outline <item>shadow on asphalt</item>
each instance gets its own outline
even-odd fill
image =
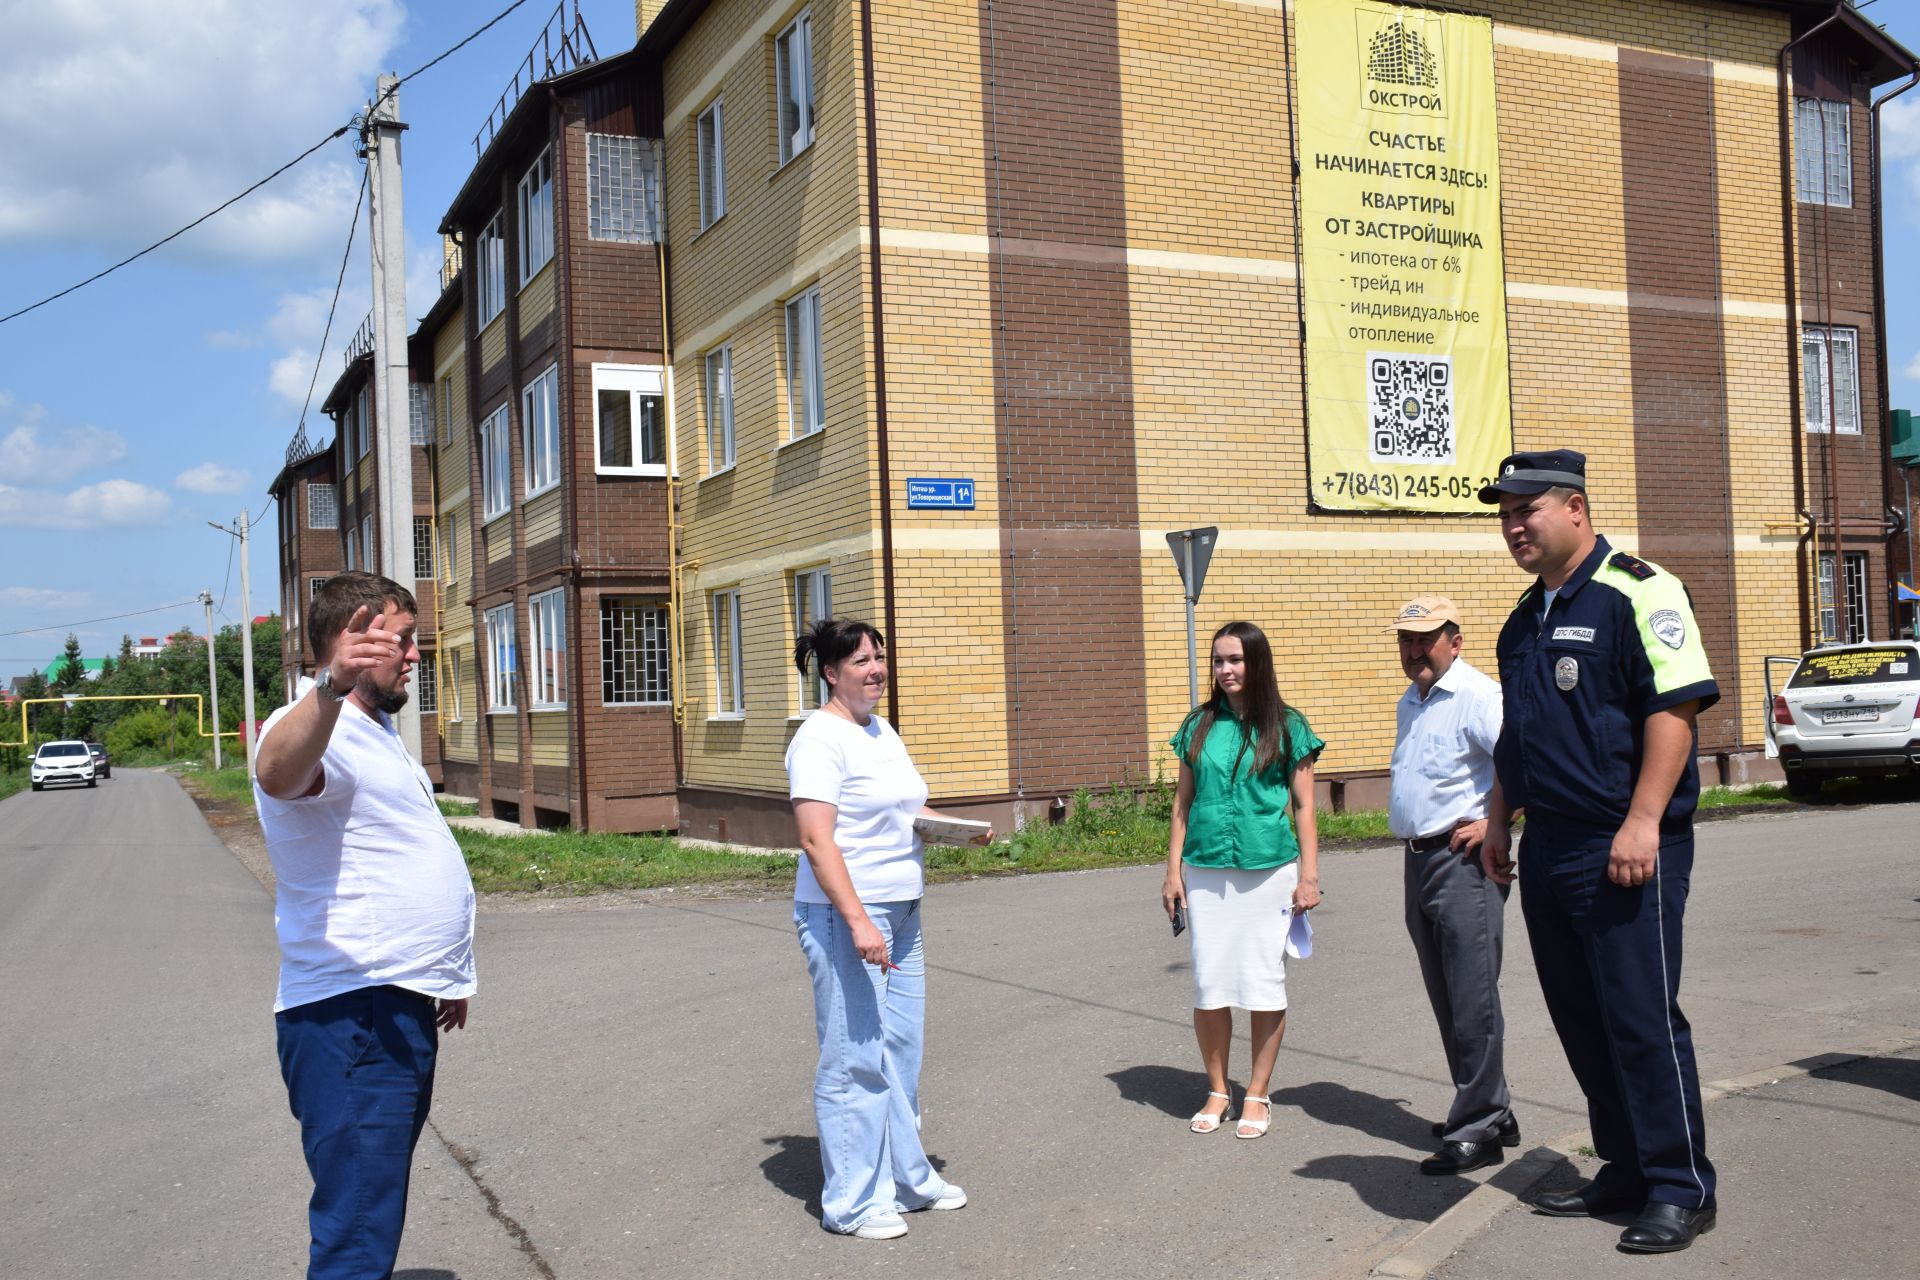
[[[818,1138],[813,1135],[790,1134],[761,1139],[763,1144],[777,1148],[761,1165],[763,1176],[777,1189],[802,1203],[804,1212],[817,1222],[822,1210],[820,1199],[823,1177]],[[928,1152],[928,1160],[936,1171],[944,1172],[947,1164],[944,1158]],[[420,1280],[442,1280],[440,1273],[421,1273]],[[446,1276],[444,1280],[458,1280]]]
[[[1386,1098],[1331,1081],[1318,1081],[1271,1093],[1276,1106],[1295,1106],[1316,1121],[1352,1128],[1384,1141],[1430,1153],[1435,1144],[1431,1134],[1430,1121],[1413,1114],[1406,1098]]]
[[[1140,1065],[1108,1073],[1107,1078],[1115,1084],[1123,1100],[1155,1108],[1172,1117],[1187,1119],[1197,1112],[1207,1100],[1208,1088],[1207,1076],[1203,1072],[1161,1065]]]
[[[1817,1077],[1879,1090],[1912,1101],[1920,1101],[1920,1060],[1908,1058],[1873,1058],[1815,1071]]]

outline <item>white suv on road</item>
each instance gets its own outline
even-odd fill
[[[1823,776],[1920,774],[1920,645],[1903,640],[1815,649],[1801,656],[1783,690],[1773,696],[1769,732],[1778,751],[1790,794],[1804,798],[1818,794]]]
[[[48,784],[64,782],[83,783],[90,788],[97,785],[94,760],[85,741],[63,740],[42,744],[37,750],[31,763],[30,782],[33,791],[40,791]]]

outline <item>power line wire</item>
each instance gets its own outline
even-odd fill
[[[356,116],[238,194],[154,243],[78,282],[26,306],[0,317],[0,325],[12,321],[96,282],[151,253],[199,226],[268,184],[362,123],[361,116]],[[375,107],[384,104],[400,86],[435,66],[469,44],[525,4],[527,0],[514,0],[503,11],[454,45],[400,79],[382,95]]]
[[[368,181],[368,168],[363,166],[360,186],[349,231],[323,333],[316,355],[315,367],[296,430],[296,439],[303,429],[320,373],[353,245],[361,210],[364,205]]]

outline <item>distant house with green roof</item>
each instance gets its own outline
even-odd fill
[[[85,679],[92,680],[98,679],[102,673],[106,659],[102,658],[84,658],[80,660]],[[50,685],[58,679],[67,662],[64,653],[54,658],[43,670],[42,674]]]

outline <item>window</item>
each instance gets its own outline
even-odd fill
[[[705,359],[708,466],[709,475],[732,467],[735,461],[735,434],[732,386],[732,355],[730,343],[708,353]]]
[[[440,380],[437,401],[439,424],[439,445],[444,448],[451,444],[453,411],[453,378],[450,374]]]
[[[410,444],[423,447],[433,444],[434,397],[432,383],[409,383]]]
[[[1867,579],[1868,559],[1864,552],[1846,552],[1842,559],[1844,596],[1836,608],[1834,562],[1831,552],[1819,555],[1819,595],[1821,640],[1828,642],[1854,644],[1868,641]]]
[[[1858,435],[1862,430],[1858,380],[1857,329],[1808,326],[1802,330],[1803,374],[1803,403],[1807,431],[1826,434],[1831,428],[1828,420],[1830,407],[1835,416],[1839,433]]]
[[[555,364],[524,387],[522,395],[522,419],[525,496],[530,498],[557,485],[560,478],[558,371]]]
[[[418,709],[423,714],[438,714],[437,666],[434,655],[424,655],[414,674]]]
[[[1850,103],[1797,97],[1795,143],[1798,198],[1799,202],[1851,208]]]
[[[381,556],[376,551],[374,515],[370,513],[364,517],[362,524],[362,540],[361,555],[363,568],[370,573],[379,573]]]
[[[815,621],[832,616],[831,591],[831,573],[824,568],[799,571],[792,576],[796,636],[803,634]],[[818,708],[828,700],[831,691],[823,675],[817,672],[800,677],[800,708],[804,711]]]
[[[516,688],[517,656],[514,628],[514,607],[509,603],[489,610],[484,614],[489,651],[488,672],[488,701],[490,714],[517,710]]]
[[[459,722],[462,718],[460,695],[462,672],[462,654],[456,650],[449,655],[449,690],[451,706],[450,720]]]
[[[503,404],[480,425],[481,461],[484,517],[490,521],[508,512],[512,502],[510,443],[507,407]]]
[[[554,227],[552,183],[552,150],[548,147],[521,180],[518,189],[519,241],[519,284],[523,288],[554,255]]]
[[[700,228],[704,230],[724,215],[726,202],[723,104],[717,100],[697,119],[697,163],[700,209]]]
[[[812,140],[814,102],[810,12],[804,12],[776,39],[776,94],[779,136],[779,161],[783,165],[809,146]]]
[[[790,439],[798,439],[824,429],[824,406],[820,328],[820,293],[815,287],[789,301],[786,306],[787,393]]]
[[[605,474],[665,475],[667,471],[667,438],[662,370],[657,367],[595,364],[592,368],[595,403],[596,471]]]
[[[458,578],[457,552],[459,521],[454,516],[448,516],[442,522],[441,548],[444,561],[444,577],[446,582],[453,583]]]
[[[505,247],[501,214],[497,213],[480,233],[475,248],[478,269],[474,275],[477,313],[476,328],[485,328],[504,308],[506,291],[505,270]]]
[[[307,486],[308,508],[308,527],[314,529],[333,529],[338,527],[338,514],[334,486],[330,483],[311,483]]]
[[[659,241],[659,161],[650,140],[630,136],[589,133],[587,137],[589,238],[598,241],[649,243]]]
[[[363,459],[368,453],[371,446],[371,413],[370,386],[363,385],[356,394],[354,401],[353,415],[356,423],[356,456]]]
[[[357,532],[350,526],[346,531],[344,541],[344,553],[345,569],[350,572],[358,569],[357,554]]]
[[[413,520],[413,547],[414,577],[418,580],[430,580],[434,578],[434,523],[431,517],[415,516]]]
[[[740,595],[736,589],[712,593],[711,613],[716,685],[715,713],[717,717],[737,718],[744,717]]]
[[[310,578],[310,584],[309,599],[317,596],[319,592],[328,580],[327,576],[323,575],[321,576],[315,576]]]
[[[669,704],[672,700],[668,611],[662,602],[639,599],[604,597],[601,603],[603,706]]]
[[[566,614],[564,589],[555,589],[531,597],[529,604],[530,643],[535,658],[533,704],[535,710],[565,708],[568,699]]]

